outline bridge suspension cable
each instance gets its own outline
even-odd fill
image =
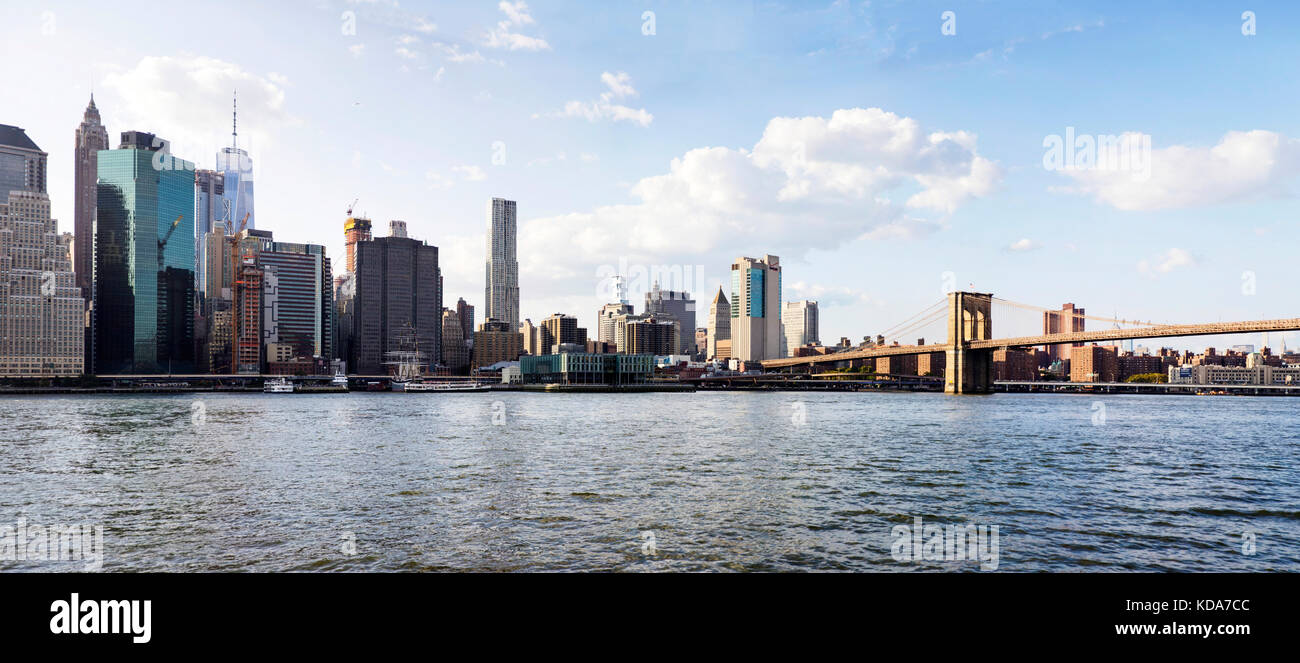
[[[896,338],[902,332],[916,327],[918,322],[924,324],[931,319],[936,311],[943,313],[947,304],[947,300],[940,300],[903,321],[879,333],[888,338]]]
[[[1139,321],[1074,313],[1070,313],[1071,316],[1084,319],[1117,324],[1141,326],[1153,326],[1166,325],[1171,324],[1166,322]],[[1053,309],[1017,302],[996,297],[992,297],[994,302],[1024,309],[1042,312],[1052,312],[1061,313],[1061,309]]]

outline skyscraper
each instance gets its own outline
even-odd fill
[[[725,341],[730,342],[731,336],[730,332],[731,326],[731,307],[720,286],[718,292],[711,304],[707,324],[708,346],[706,354],[706,359],[722,358],[730,358],[729,352],[723,357],[718,354],[718,341]]]
[[[450,309],[444,309],[442,315],[442,364],[453,374],[462,374],[468,366],[470,359],[469,349],[465,342],[460,316],[457,312]]]
[[[516,248],[517,224],[517,202],[493,197],[487,208],[487,251],[485,291],[485,317],[505,322],[513,329],[519,328],[519,295],[518,266]]]
[[[254,190],[253,163],[247,151],[238,147],[237,122],[237,96],[233,102],[232,127],[232,145],[224,148],[216,155],[216,170],[220,172],[223,180],[224,197],[230,202],[230,218],[234,224],[240,223],[247,214],[246,229],[256,229],[256,218],[254,210]]]
[[[194,287],[194,165],[171,156],[169,144],[147,132],[124,131],[119,149],[101,151],[98,155],[94,307],[96,373],[102,374],[194,371],[193,317]]]
[[[795,349],[804,345],[819,342],[819,311],[818,302],[810,300],[793,302],[785,302],[782,311],[782,324],[786,344],[784,356],[791,357],[795,356]]]
[[[472,345],[472,341],[474,329],[474,317],[475,307],[469,304],[462,298],[458,298],[456,310],[462,329],[462,336],[469,345]]]
[[[645,315],[670,316],[678,323],[678,347],[675,354],[693,354],[695,321],[695,300],[691,299],[689,292],[681,291],[661,290],[657,281],[645,296]]]
[[[196,288],[201,295],[205,295],[205,289],[207,265],[206,236],[214,231],[216,225],[221,224],[225,232],[234,233],[226,214],[234,212],[228,209],[224,195],[224,175],[217,170],[195,170],[195,266]]]
[[[604,305],[598,313],[597,332],[597,341],[612,344],[621,352],[622,348],[618,346],[616,318],[633,314],[633,307],[630,303],[619,302]]]
[[[83,115],[83,121],[75,131],[74,218],[74,243],[76,283],[82,290],[87,307],[92,299],[93,269],[94,222],[96,205],[97,157],[99,151],[109,149],[108,135],[106,129],[101,123],[100,115],[92,95]]]
[[[779,358],[781,354],[780,306],[781,302],[781,273],[778,256],[767,255],[762,259],[743,257],[736,259],[732,266],[732,294],[730,306],[731,357],[743,361],[754,361]]]
[[[45,190],[44,167],[46,155],[17,127],[0,124],[0,185],[5,189],[0,204],[0,376],[32,377],[39,376],[76,376],[84,371],[84,301],[81,289],[77,287],[66,239],[57,232],[57,221],[50,218],[50,202]]]
[[[399,336],[407,325],[414,329],[419,352],[423,354],[426,367],[431,368],[441,357],[442,309],[438,247],[407,237],[384,237],[355,243],[355,280],[349,293],[352,302],[341,302],[340,310],[346,310],[350,316],[350,329],[341,329],[350,355],[346,359],[351,371],[360,374],[381,375],[386,353],[399,350]]]

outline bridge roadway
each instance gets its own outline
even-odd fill
[[[1255,321],[1168,325],[1112,330],[1090,331],[967,341],[966,350],[991,350],[1071,343],[1136,339],[1267,332],[1300,330],[1300,317]],[[949,344],[907,345],[876,347],[824,355],[768,360],[760,362],[765,369],[836,362],[890,356],[915,355],[952,350],[953,346]]]

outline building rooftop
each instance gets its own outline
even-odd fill
[[[24,129],[15,126],[0,124],[0,145],[41,152],[40,148],[27,136]]]

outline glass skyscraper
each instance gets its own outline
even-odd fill
[[[194,164],[171,156],[167,143],[146,132],[124,131],[119,149],[98,152],[95,293],[96,374],[188,372],[195,370],[193,334],[194,318]]]

